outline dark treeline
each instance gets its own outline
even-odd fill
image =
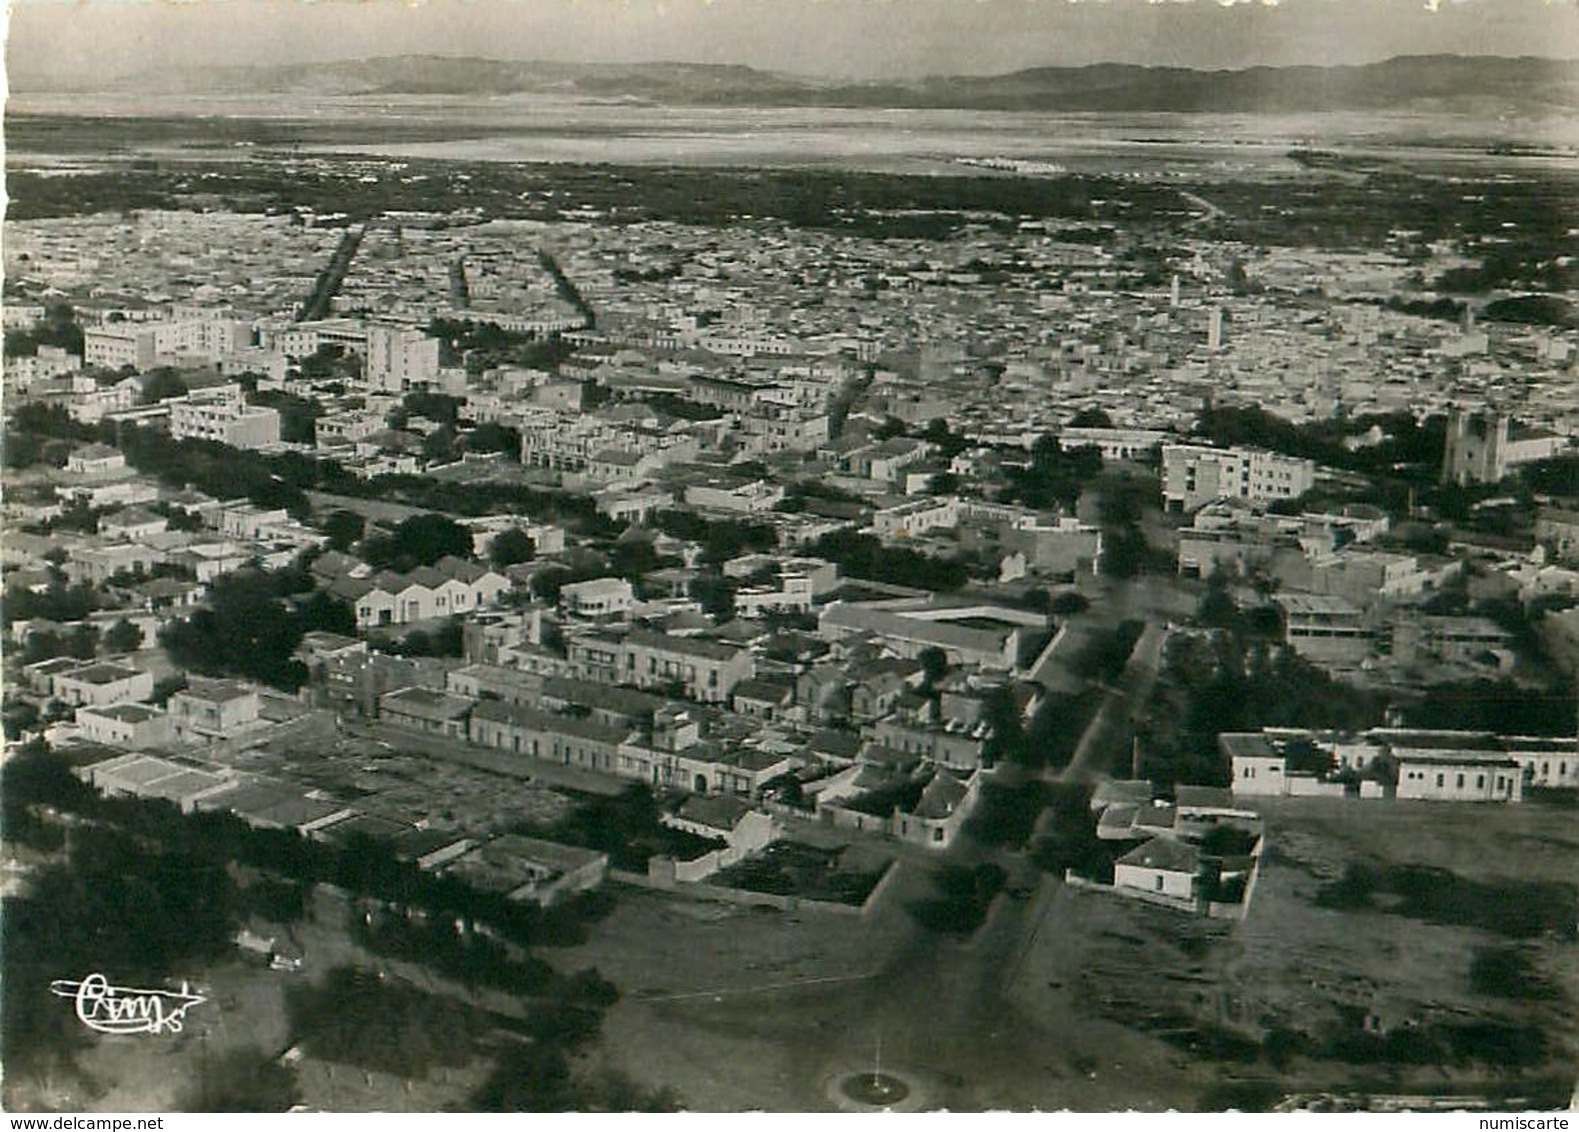
[[[618,992],[593,969],[563,974],[524,950],[531,945],[580,942],[588,919],[607,911],[608,898],[590,893],[546,911],[424,872],[380,842],[355,837],[340,845],[305,838],[290,830],[254,830],[230,813],[182,814],[170,803],[100,797],[41,744],[22,749],[0,772],[0,798],[7,837],[38,852],[69,855],[69,861],[43,865],[22,896],[6,896],[0,930],[8,967],[0,1038],[10,1080],[71,1072],[75,1056],[87,1046],[83,1029],[48,988],[63,972],[110,971],[117,977],[156,984],[231,954],[233,934],[253,914],[287,925],[309,915],[306,894],[320,882],[381,902],[353,919],[352,936],[378,955],[425,966],[470,988],[498,987],[526,997],[524,1017],[498,1015],[348,966],[329,971],[325,982],[294,986],[287,1002],[293,1039],[315,1057],[418,1077],[436,1065],[458,1065],[482,1054],[497,1057],[499,1066],[474,1100],[482,1109],[673,1108],[674,1097],[637,1088],[623,1078],[577,1074],[570,1059],[595,1033]],[[222,1072],[202,1080],[203,1095],[185,1098],[186,1107],[287,1108],[295,1089],[287,1073],[249,1087]],[[515,1045],[525,1038],[546,1076],[519,1078]],[[235,863],[263,872],[243,885],[228,866]],[[247,1064],[267,1073],[266,1058],[250,1057]]]
[[[461,483],[435,480],[419,475],[385,476],[363,481],[345,470],[337,461],[298,453],[266,454],[202,440],[177,440],[155,428],[125,424],[85,425],[74,421],[57,407],[32,404],[19,407],[10,419],[8,433],[83,442],[105,442],[119,447],[134,468],[174,486],[191,487],[220,499],[245,498],[262,507],[286,509],[301,518],[311,511],[305,492],[318,491],[365,499],[385,500],[434,511],[474,516],[509,510],[545,521],[576,523],[592,519],[597,514],[591,497],[506,483]]]

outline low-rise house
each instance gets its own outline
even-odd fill
[[[101,516],[97,525],[99,534],[108,538],[136,541],[166,531],[169,525],[168,518],[139,506],[129,506]]]
[[[299,789],[279,782],[236,779],[228,789],[205,797],[198,804],[198,810],[232,812],[253,828],[293,830],[303,835],[315,836],[320,829],[346,819],[354,812],[342,803],[307,795]]]
[[[780,681],[760,678],[743,681],[733,690],[732,705],[736,712],[749,717],[770,721],[782,718],[794,703],[794,686]]]
[[[713,479],[706,482],[689,485],[684,492],[684,501],[687,505],[701,509],[746,514],[769,512],[785,498],[784,486],[766,480],[736,481]]]
[[[986,749],[993,733],[991,727],[984,722],[963,726],[952,721],[937,723],[913,723],[897,717],[889,717],[879,721],[870,728],[870,734],[877,741],[891,748],[920,755],[943,766],[959,769],[971,769],[981,766]]]
[[[621,774],[620,749],[630,734],[630,728],[613,726],[603,722],[550,712],[534,706],[486,700],[476,705],[471,714],[468,735],[471,743],[482,747],[508,751],[529,758],[611,774]]]
[[[304,633],[302,639],[293,655],[307,666],[310,673],[321,674],[324,665],[331,659],[367,653],[367,645],[365,641],[334,632],[316,630]]]
[[[608,870],[608,856],[601,852],[512,834],[494,838],[473,848],[444,866],[443,873],[482,891],[498,893],[509,900],[551,906],[578,893],[594,889],[603,882]]]
[[[513,587],[508,577],[495,570],[448,555],[430,567],[421,567],[406,574],[384,571],[369,576],[354,567],[343,570],[326,583],[330,593],[352,605],[359,629],[404,624],[473,612],[492,604]]]
[[[891,836],[930,848],[946,848],[953,843],[978,798],[981,779],[979,772],[972,771],[965,779],[947,768],[936,767],[916,803],[908,812],[898,808],[892,817]]]
[[[1286,642],[1295,652],[1319,664],[1354,666],[1365,660],[1375,648],[1376,631],[1359,608],[1345,599],[1326,595],[1288,593],[1275,595],[1273,600],[1280,610]]]
[[[924,668],[918,660],[910,659],[884,658],[869,663],[851,666],[849,676],[852,681],[849,691],[849,713],[852,719],[859,721],[873,721],[887,716],[895,709],[904,695],[918,686],[925,675]]]
[[[124,472],[127,466],[124,455],[117,449],[103,444],[90,444],[75,449],[69,454],[66,465],[66,470],[74,475],[101,476]]]
[[[490,664],[472,664],[446,672],[445,690],[453,694],[479,700],[496,700],[516,704],[536,704],[542,691],[544,680],[541,676],[514,668]]]
[[[1197,896],[1197,887],[1202,867],[1201,853],[1194,845],[1173,837],[1162,836],[1153,838],[1118,858],[1114,865],[1114,886],[1193,903]]]
[[[613,684],[627,684],[646,689],[673,689],[688,698],[706,703],[727,703],[735,687],[756,673],[751,650],[712,639],[667,635],[647,629],[632,629],[622,637],[586,633],[567,642],[568,659],[583,679]]]
[[[1520,801],[1523,795],[1522,769],[1516,760],[1491,752],[1483,754],[1394,748],[1393,755],[1397,770],[1397,798],[1402,799],[1453,801]]]
[[[560,591],[560,605],[565,612],[576,616],[592,618],[620,617],[629,613],[635,601],[634,589],[629,581],[621,578],[606,577],[564,585]]]
[[[1452,663],[1481,665],[1504,673],[1512,669],[1516,658],[1513,634],[1488,618],[1468,616],[1439,616],[1418,615],[1401,617],[1392,628],[1392,655],[1399,661],[1408,662],[1427,658]]]
[[[867,634],[898,656],[912,659],[932,648],[941,649],[950,665],[973,665],[997,671],[1012,670],[1034,657],[1037,648],[1045,641],[1052,622],[1049,618],[1032,612],[994,604],[957,602],[932,598],[858,602],[836,601],[823,609],[819,617],[819,633],[830,642]]]
[[[167,555],[152,547],[138,542],[123,542],[76,546],[69,551],[64,570],[70,580],[76,583],[102,584],[112,577],[123,574],[148,574],[156,566],[165,562]]]
[[[69,657],[53,657],[26,666],[22,669],[24,682],[33,691],[46,698],[60,698],[56,691],[56,680],[59,676],[73,672],[85,666],[80,659]],[[18,626],[13,626],[13,634],[18,644],[25,643],[25,637],[19,635]]]
[[[721,840],[740,857],[764,848],[775,838],[776,826],[772,818],[735,795],[693,795],[686,798],[675,811],[660,815],[661,824],[705,838]]]
[[[158,577],[127,587],[125,592],[130,600],[137,608],[150,613],[170,613],[191,609],[200,604],[206,593],[206,588],[201,582],[169,577]]]
[[[84,739],[109,746],[145,750],[167,746],[175,737],[173,723],[164,711],[146,704],[121,703],[105,706],[86,706],[78,708],[74,717]]]
[[[815,805],[820,818],[842,827],[875,832],[930,848],[946,848],[955,839],[978,799],[983,776],[978,770],[958,771],[938,766],[915,754],[867,741],[854,765],[817,784]]]
[[[463,738],[467,735],[468,721],[477,703],[469,697],[450,694],[421,687],[408,687],[384,694],[379,701],[379,718],[392,725],[452,738]]]
[[[203,768],[197,764],[138,753],[132,753],[81,768],[78,772],[87,782],[107,796],[127,796],[170,801],[186,813],[193,812],[203,800],[219,795],[233,786],[235,780],[226,772]]]
[[[668,701],[659,696],[629,688],[608,686],[569,677],[551,675],[543,677],[537,705],[546,710],[585,717],[611,727],[652,732],[659,714],[667,710]]]
[[[814,725],[831,723],[849,718],[851,714],[849,681],[842,667],[830,663],[807,666],[796,678],[795,700],[803,722]]]
[[[229,680],[216,680],[193,677],[189,679],[188,687],[174,694],[167,705],[177,740],[188,743],[217,741],[234,737],[257,723],[260,717],[261,701],[258,690]]]
[[[114,662],[80,664],[68,671],[56,671],[52,677],[52,695],[69,706],[98,706],[145,701],[152,698],[155,680],[152,674],[128,665]]]

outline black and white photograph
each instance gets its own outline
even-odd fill
[[[0,513],[0,1105],[16,1128],[177,1129],[181,1113],[1153,1114],[1457,1113],[1455,1128],[1565,1129],[1579,1108],[1579,3],[1538,0],[13,0],[6,15]],[[141,1114],[142,1123],[23,1123],[33,1114]]]

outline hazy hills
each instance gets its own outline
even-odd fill
[[[1331,67],[1260,67],[1235,71],[1209,71],[1116,64],[1028,69],[995,76],[934,76],[911,81],[848,83],[766,72],[743,66],[700,64],[576,64],[423,56],[401,56],[325,63],[237,67],[205,67],[149,72],[114,81],[109,90],[150,94],[356,96],[434,95],[485,96],[535,94],[680,105],[800,106],[987,109],[1086,112],[1271,112],[1477,109],[1542,116],[1579,111],[1579,60],[1448,56],[1401,57],[1370,65]],[[15,81],[18,94],[43,87]]]

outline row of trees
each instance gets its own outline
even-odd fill
[[[542,935],[563,937],[580,906],[546,914],[426,873],[365,838],[338,847],[282,831],[255,831],[230,814],[183,815],[167,804],[98,797],[40,744],[21,750],[0,772],[7,836],[48,851],[70,850],[70,863],[40,869],[26,898],[7,898],[0,928],[6,955],[8,992],[0,1001],[8,1078],[44,1078],[69,1070],[86,1034],[47,988],[64,971],[102,970],[154,985],[227,955],[242,917],[259,911],[288,923],[302,915],[307,887],[321,881],[430,912],[410,922],[397,912],[358,922],[353,934],[374,952],[424,965],[467,986],[504,986],[533,1000],[525,1019],[493,1014],[354,967],[335,968],[320,983],[295,985],[286,999],[292,1035],[310,1056],[420,1078],[436,1065],[458,1066],[491,1051],[500,1063],[474,1101],[484,1109],[673,1107],[673,1097],[637,1088],[621,1078],[576,1074],[570,1059],[598,1030],[601,1014],[618,995],[593,969],[566,976],[490,937],[456,928],[457,922],[486,922],[519,947]],[[177,1105],[205,1110],[281,1111],[296,1100],[294,1075],[254,1050],[222,1054]],[[225,865],[235,860],[266,870],[263,879],[239,888]],[[40,818],[41,804],[91,820],[63,829]],[[515,1052],[524,1039],[537,1061],[524,1081]]]
[[[1374,693],[1336,683],[1327,673],[1278,643],[1277,617],[1241,611],[1223,586],[1214,584],[1203,597],[1196,621],[1214,632],[1174,635],[1170,640],[1162,675],[1141,739],[1141,775],[1163,783],[1227,784],[1227,768],[1216,743],[1219,733],[1277,727],[1359,730],[1382,723],[1387,702]]]
[[[84,332],[73,307],[65,302],[46,305],[43,318],[28,329],[8,329],[4,331],[4,357],[35,356],[40,346],[58,347],[80,357],[84,351]]]
[[[200,440],[175,440],[161,430],[133,425],[88,425],[72,420],[62,408],[34,403],[19,407],[8,422],[7,443],[17,436],[83,443],[102,442],[120,447],[132,467],[175,486],[189,486],[218,498],[244,497],[262,507],[282,507],[300,519],[312,511],[305,492],[320,491],[364,499],[386,500],[428,510],[464,515],[478,515],[512,511],[543,521],[577,525],[597,520],[594,501],[589,496],[510,483],[459,483],[411,475],[358,479],[333,459],[296,453],[267,454]]]

